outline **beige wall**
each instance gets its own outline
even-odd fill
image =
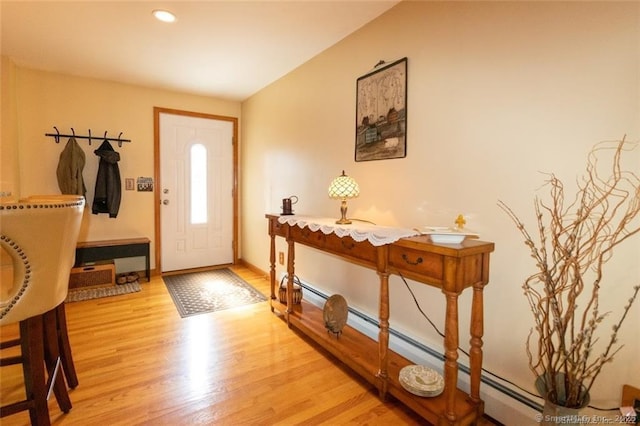
[[[93,152],[100,146],[101,141],[78,140],[86,155],[86,164],[83,174],[87,188],[87,209],[84,216],[80,240],[85,241],[146,236],[155,244],[154,231],[154,196],[152,192],[124,191],[124,178],[154,177],[154,155],[153,106],[240,118],[240,103],[192,95],[153,89],[16,67],[3,57],[3,120],[11,125],[15,123],[17,130],[5,138],[5,125],[2,132],[3,185],[13,188],[15,197],[46,193],[59,193],[56,177],[56,172],[59,156],[67,141],[63,140],[57,145],[52,137],[44,137],[45,133],[55,133],[53,125],[62,133],[70,134],[72,126],[78,135],[87,135],[90,128],[93,135],[102,136],[106,130],[111,138],[123,132],[122,137],[132,141],[119,147],[114,141],[111,146],[122,155],[119,166],[123,184],[122,200],[118,216],[114,220],[105,214],[97,215],[90,214],[99,159]],[[13,156],[16,147],[18,175],[4,172],[6,152]],[[5,91],[16,93],[13,105],[5,105]],[[5,68],[13,73],[12,81],[5,81]],[[152,269],[155,263],[152,248]]]
[[[485,367],[532,390],[533,382],[523,347],[532,322],[521,288],[524,277],[534,272],[534,266],[516,229],[495,203],[502,199],[532,225],[532,202],[545,177],[540,172],[553,172],[566,181],[568,192],[583,169],[587,153],[594,143],[622,138],[640,140],[640,3],[520,2],[407,2],[403,3],[242,103],[243,258],[267,271],[269,249],[264,213],[279,213],[281,198],[295,194],[301,199],[294,209],[301,214],[338,217],[340,204],[325,195],[330,181],[344,169],[360,183],[361,196],[349,202],[349,215],[387,225],[414,227],[426,225],[451,225],[459,212],[465,215],[468,227],[497,244],[485,300]],[[379,60],[391,61],[408,56],[408,156],[404,159],[354,163],[355,80],[370,71]],[[353,307],[377,316],[377,275],[301,246],[296,253],[296,274],[327,293],[342,293]],[[637,328],[640,303],[636,303],[620,339],[626,344],[613,364],[607,365],[593,392],[593,403],[609,407],[617,403],[623,382],[640,385],[640,334]],[[609,266],[601,302],[601,310],[621,311],[633,285],[640,284],[640,238],[617,251]],[[392,278],[391,325],[438,349],[442,342],[418,312],[400,279]],[[422,307],[438,324],[442,324],[444,297],[436,290],[412,282]],[[461,299],[461,330],[468,329],[469,294]],[[634,150],[626,164],[630,170],[640,171],[640,149]],[[608,337],[611,323],[602,327],[603,339]],[[489,414],[498,416],[496,407],[488,407]],[[281,240],[277,249],[286,250]]]
[[[1,59],[1,102],[0,106],[2,113],[0,116],[0,150],[1,154],[0,161],[0,197],[10,197],[17,191],[18,173],[17,124],[15,108],[11,108],[15,103],[15,67],[9,59],[3,56]]]

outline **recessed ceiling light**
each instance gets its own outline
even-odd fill
[[[174,14],[166,10],[162,10],[158,9],[159,10],[154,10],[152,13],[156,19],[157,19],[163,22],[173,22],[177,19],[176,18]]]

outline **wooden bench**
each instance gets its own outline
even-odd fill
[[[132,257],[145,256],[145,269],[147,281],[150,281],[150,241],[147,237],[136,238],[96,241],[78,242],[76,246],[76,253],[75,266],[78,267],[88,262],[93,262],[103,260],[109,260]]]

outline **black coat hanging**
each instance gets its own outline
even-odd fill
[[[120,154],[114,150],[108,140],[104,140],[100,147],[94,152],[100,159],[96,181],[92,211],[93,214],[108,213],[110,218],[116,218],[119,210],[121,199],[121,179],[118,164],[120,160]]]

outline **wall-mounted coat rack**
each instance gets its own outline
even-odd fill
[[[119,136],[116,138],[107,137],[107,131],[105,131],[103,137],[97,136],[92,136],[90,128],[88,131],[88,136],[82,135],[76,135],[75,130],[71,127],[72,134],[61,134],[58,130],[56,126],[53,126],[57,133],[45,133],[45,136],[53,137],[56,143],[60,143],[60,138],[68,138],[72,137],[78,139],[89,139],[89,146],[93,140],[105,141],[103,140],[113,141],[117,142],[119,147],[122,147],[122,142],[132,142],[128,139],[122,139],[121,136],[123,132],[120,132]]]

